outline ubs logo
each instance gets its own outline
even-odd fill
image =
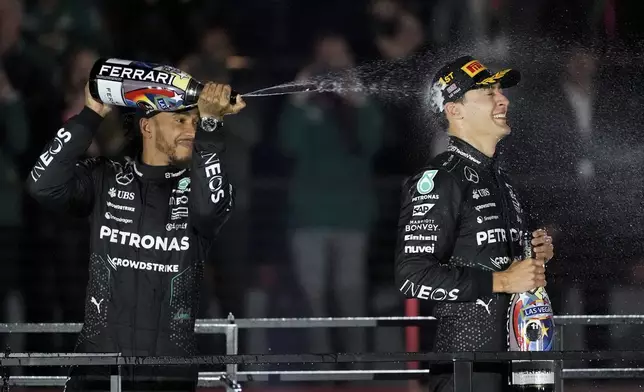
[[[108,192],[109,196],[112,198],[116,197],[123,200],[134,200],[135,195],[134,192],[129,192],[121,190],[118,190],[118,192],[115,188],[111,188]]]

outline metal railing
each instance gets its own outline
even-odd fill
[[[289,381],[411,379],[425,376],[430,372],[426,369],[301,371],[238,371],[238,365],[273,363],[316,363],[446,361],[454,363],[454,371],[462,373],[463,388],[467,389],[471,382],[472,362],[485,361],[500,362],[520,359],[525,360],[551,360],[557,363],[559,391],[563,390],[562,379],[623,378],[644,378],[644,369],[634,368],[596,368],[563,369],[563,360],[644,360],[644,352],[636,351],[574,352],[564,351],[561,332],[565,325],[621,325],[644,324],[644,315],[565,315],[555,316],[560,345],[556,352],[448,353],[384,353],[338,354],[240,355],[238,351],[239,329],[268,328],[333,328],[411,326],[425,325],[435,321],[435,317],[277,318],[263,318],[235,319],[232,314],[226,319],[198,319],[194,331],[199,334],[226,334],[226,355],[179,358],[161,357],[125,357],[117,353],[92,354],[74,353],[68,354],[14,353],[0,358],[0,365],[4,367],[25,366],[63,366],[74,365],[83,366],[96,365],[118,367],[125,365],[170,365],[177,364],[226,365],[226,373],[210,372],[199,372],[199,387],[224,386],[230,391],[240,391],[239,382],[276,380]],[[81,323],[0,323],[0,333],[78,333],[82,327]],[[67,377],[43,376],[16,376],[9,379],[9,385],[22,386],[63,386]],[[113,390],[120,390],[120,375],[113,380]]]

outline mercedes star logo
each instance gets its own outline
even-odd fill
[[[466,179],[467,180],[476,184],[477,183],[479,182],[479,177],[477,172],[473,169],[468,166],[464,166],[464,175]]]

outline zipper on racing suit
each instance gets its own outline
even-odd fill
[[[501,209],[502,219],[506,232],[507,240],[506,245],[508,248],[509,256],[512,264],[515,260],[515,253],[512,241],[511,228],[510,211],[508,206],[508,202],[506,198],[507,190],[504,182],[501,178],[500,173],[500,168],[498,160],[494,160],[492,167],[492,173],[500,193],[501,203]]]
[[[136,304],[133,309],[133,326],[131,348],[134,356],[138,350],[136,346],[138,323],[137,324],[139,289],[139,273],[134,273],[134,300]],[[145,221],[145,216],[148,186],[148,182],[143,180],[139,181],[141,185],[141,212],[139,216],[139,220],[137,226],[138,233],[142,233],[143,222]],[[136,260],[141,260],[140,253],[140,248],[135,248]]]

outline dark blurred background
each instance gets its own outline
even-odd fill
[[[241,93],[376,60],[400,60],[421,53],[428,67],[418,67],[415,78],[429,76],[439,57],[470,52],[492,68],[508,65],[523,71],[522,85],[508,92],[513,133],[503,144],[503,160],[521,184],[536,226],[547,227],[556,239],[556,256],[549,266],[548,288],[557,314],[641,314],[644,274],[642,243],[644,232],[641,107],[644,102],[642,1],[633,0],[325,0],[22,0],[0,0],[0,243],[3,261],[0,276],[0,322],[82,322],[88,256],[87,223],[44,211],[24,194],[24,181],[47,140],[83,106],[83,89],[92,63],[100,56],[173,64],[203,81],[227,82]],[[418,96],[395,102],[376,96],[326,94],[247,99],[248,108],[227,120],[225,133],[228,144],[226,164],[238,193],[238,209],[224,228],[207,270],[200,318],[243,317],[401,316],[405,305],[393,282],[393,258],[401,181],[444,147],[445,135],[426,114]],[[393,328],[374,331],[344,330],[336,336],[323,331],[254,330],[241,334],[241,352],[404,351],[404,330]],[[641,329],[635,327],[568,328],[566,349],[643,348]],[[13,351],[72,351],[75,335],[4,335]],[[123,127],[117,116],[106,121],[86,155],[122,156],[126,150]],[[222,352],[220,336],[202,336],[203,353]],[[424,346],[432,340],[432,329],[421,331]],[[429,304],[421,304],[421,314],[431,314]]]

